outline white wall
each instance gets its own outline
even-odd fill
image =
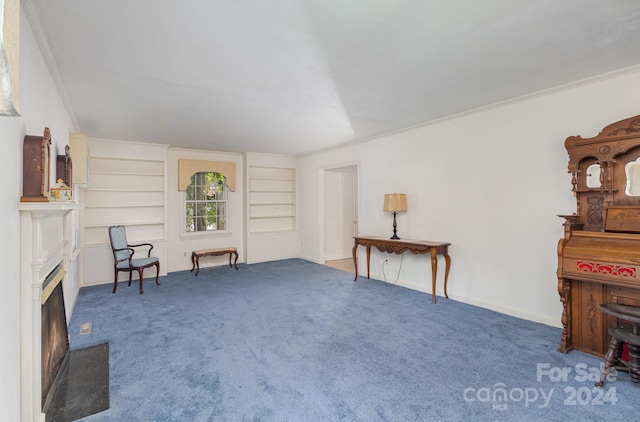
[[[234,247],[238,249],[239,258],[238,262],[244,262],[244,232],[243,228],[244,216],[244,199],[243,154],[227,153],[174,148],[170,148],[168,152],[167,169],[167,183],[168,213],[167,225],[168,245],[168,260],[167,271],[171,272],[192,269],[191,254],[192,250],[228,247]],[[228,210],[227,221],[230,229],[224,233],[190,234],[185,234],[184,196],[186,192],[178,190],[178,159],[234,162],[236,166],[236,192],[228,190]],[[199,263],[201,268],[220,265],[228,265],[228,255],[217,257],[205,257]]]
[[[16,206],[21,194],[21,174],[22,144],[21,140],[24,136],[24,122],[22,118],[10,117],[0,117],[0,137],[4,139],[2,151],[0,155],[0,178],[5,181],[5,199],[0,202],[0,218],[2,222],[2,241],[0,245],[0,268],[2,268],[2,293],[0,297],[0,336],[3,340],[0,344],[0,419],[18,421],[20,401],[19,393],[20,371],[20,336],[19,315],[20,294],[19,283],[20,277],[19,216]]]
[[[4,200],[0,202],[0,219],[2,223],[2,241],[0,245],[0,263],[2,270],[2,293],[0,297],[0,380],[0,421],[20,421],[20,348],[19,305],[20,301],[19,288],[20,271],[19,240],[19,216],[17,207],[22,191],[22,142],[25,135],[40,135],[46,125],[51,129],[53,141],[52,156],[58,151],[63,151],[70,131],[75,131],[46,66],[24,13],[21,13],[20,32],[20,105],[21,117],[0,117],[0,137],[3,141],[2,152],[0,159],[0,177],[5,183]]]
[[[568,158],[563,141],[570,135],[595,136],[605,125],[640,113],[640,97],[636,94],[640,83],[640,70],[634,70],[526,98],[343,148],[301,157],[298,166],[300,217],[301,257],[319,262],[323,228],[319,212],[320,196],[318,179],[322,174],[321,169],[350,160],[359,160],[359,235],[390,236],[392,232],[392,215],[383,211],[383,194],[395,192],[407,194],[408,211],[398,215],[398,236],[405,238],[451,242],[452,265],[448,287],[449,298],[556,326],[560,325],[561,306],[558,298],[556,271],[557,262],[556,245],[562,234],[562,220],[555,215],[575,212],[575,206],[567,166]],[[371,253],[371,277],[382,279],[381,265],[384,259],[390,260],[384,271],[394,282],[403,258],[398,284],[430,293],[430,265],[427,256],[406,254],[402,257],[376,252]],[[439,258],[438,291],[442,295],[443,261]],[[359,248],[359,274],[365,270],[363,250]],[[430,300],[425,297],[425,306],[430,306]]]

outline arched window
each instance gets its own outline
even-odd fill
[[[225,183],[225,178],[223,174],[214,172],[197,172],[191,178],[191,183],[186,190],[186,233],[197,232],[216,231],[227,230],[227,225],[226,217],[227,211],[227,189]]]

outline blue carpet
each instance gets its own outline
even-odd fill
[[[110,409],[82,419],[88,421],[383,421],[609,420],[637,420],[640,407],[640,385],[632,384],[624,372],[599,391],[593,387],[600,363],[598,358],[575,351],[565,355],[556,351],[561,336],[558,329],[442,298],[433,306],[431,295],[361,277],[354,283],[351,274],[299,259],[239,266],[239,271],[223,267],[201,269],[199,277],[185,270],[161,278],[161,287],[147,280],[144,295],[123,283],[113,295],[111,284],[81,289],[69,328],[72,349],[110,342]],[[90,335],[78,335],[81,322],[92,322],[93,330]]]

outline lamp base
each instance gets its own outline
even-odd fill
[[[399,240],[401,239],[397,236],[397,232],[396,215],[398,213],[394,211],[393,214],[393,236],[389,239],[394,240]]]

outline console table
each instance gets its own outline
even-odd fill
[[[436,285],[437,263],[437,255],[442,254],[445,259],[444,293],[446,298],[448,298],[447,289],[447,284],[451,261],[448,251],[450,243],[427,241],[405,240],[395,240],[377,237],[354,237],[354,246],[352,251],[355,269],[355,274],[354,283],[358,276],[357,253],[358,244],[366,247],[367,269],[367,278],[370,278],[370,251],[372,246],[382,252],[400,254],[406,251],[416,254],[430,254],[431,258],[432,280],[432,302],[436,304],[436,296],[435,291]]]
[[[238,270],[237,263],[238,257],[238,253],[236,247],[227,247],[229,248],[206,249],[193,251],[191,257],[192,263],[192,267],[191,272],[197,268],[195,275],[198,276],[199,272],[199,258],[207,256],[217,256],[229,254],[229,266],[232,267],[232,256],[235,255],[235,260],[233,264],[236,270]]]

